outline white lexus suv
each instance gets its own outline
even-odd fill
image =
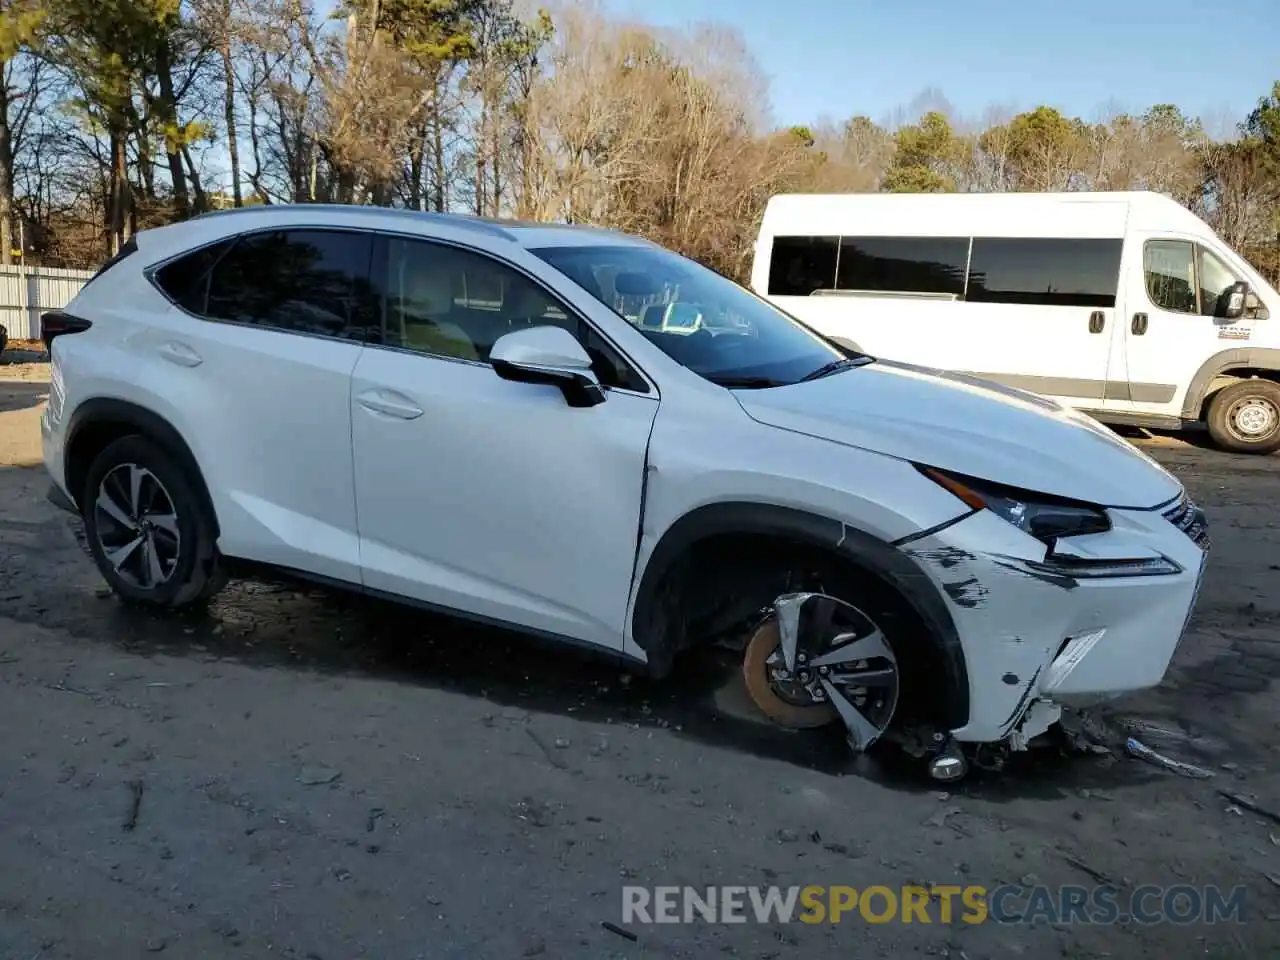
[[[283,571],[613,652],[661,676],[685,648],[714,641],[741,650],[746,688],[766,718],[793,728],[842,722],[856,751],[892,731],[962,768],[963,743],[1023,746],[1057,720],[1062,704],[1154,686],[1160,681],[1192,611],[1208,544],[1203,515],[1165,470],[1088,418],[1032,394],[854,353],[825,339],[731,281],[645,240],[600,230],[356,207],[300,205],[233,210],[138,234],[66,308],[43,318],[54,373],[42,430],[52,499],[82,516],[94,561],[120,598],[160,608],[208,599],[233,569]]]

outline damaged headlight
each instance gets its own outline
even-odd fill
[[[1105,510],[1090,504],[1021,490],[942,471],[932,467],[918,466],[922,473],[946,489],[975,510],[988,509],[1013,525],[1051,546],[1057,538],[1107,532],[1112,527]]]

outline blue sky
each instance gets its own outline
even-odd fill
[[[1213,123],[1243,117],[1280,76],[1280,0],[896,0],[604,0],[607,10],[671,28],[708,20],[736,27],[770,78],[775,119],[782,124],[811,122],[823,116],[838,120],[861,113],[880,120],[930,87],[942,91],[961,117],[978,118],[989,104],[1027,109],[1043,102],[1091,120],[1110,102],[1136,113],[1154,103],[1173,102]]]

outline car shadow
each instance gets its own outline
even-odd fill
[[[21,517],[0,516],[0,615],[61,630],[93,642],[107,642],[137,654],[213,659],[379,679],[457,693],[506,707],[658,730],[703,744],[778,760],[832,776],[858,776],[905,792],[949,791],[999,801],[1031,797],[1056,798],[1088,787],[1114,789],[1163,775],[1147,766],[1066,751],[1057,743],[1014,756],[1000,773],[976,769],[961,784],[941,784],[928,778],[926,763],[886,743],[859,757],[849,751],[839,725],[808,731],[785,731],[767,722],[746,697],[737,654],[711,646],[682,655],[670,676],[652,681],[638,667],[604,655],[332,588],[283,580],[233,580],[206,608],[163,615],[123,604],[109,592],[83,548],[81,524],[48,504],[38,502]],[[8,469],[0,475],[23,473],[25,489],[32,489],[38,471]]]
[[[50,386],[47,382],[2,379],[3,369],[0,366],[0,413],[22,410],[37,406],[48,398]]]

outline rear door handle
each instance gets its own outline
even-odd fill
[[[1144,312],[1138,312],[1133,315],[1132,319],[1131,330],[1134,335],[1143,335],[1147,332],[1148,324],[1148,314]]]
[[[195,367],[202,363],[202,357],[194,350],[185,344],[174,341],[162,343],[156,350],[162,358],[175,364],[186,367]]]
[[[371,411],[399,419],[414,420],[425,412],[404,395],[388,390],[375,389],[363,392],[357,398],[360,404]]]
[[[1089,320],[1088,327],[1090,334],[1098,334],[1102,332],[1105,326],[1105,314],[1101,310],[1091,312]]]

